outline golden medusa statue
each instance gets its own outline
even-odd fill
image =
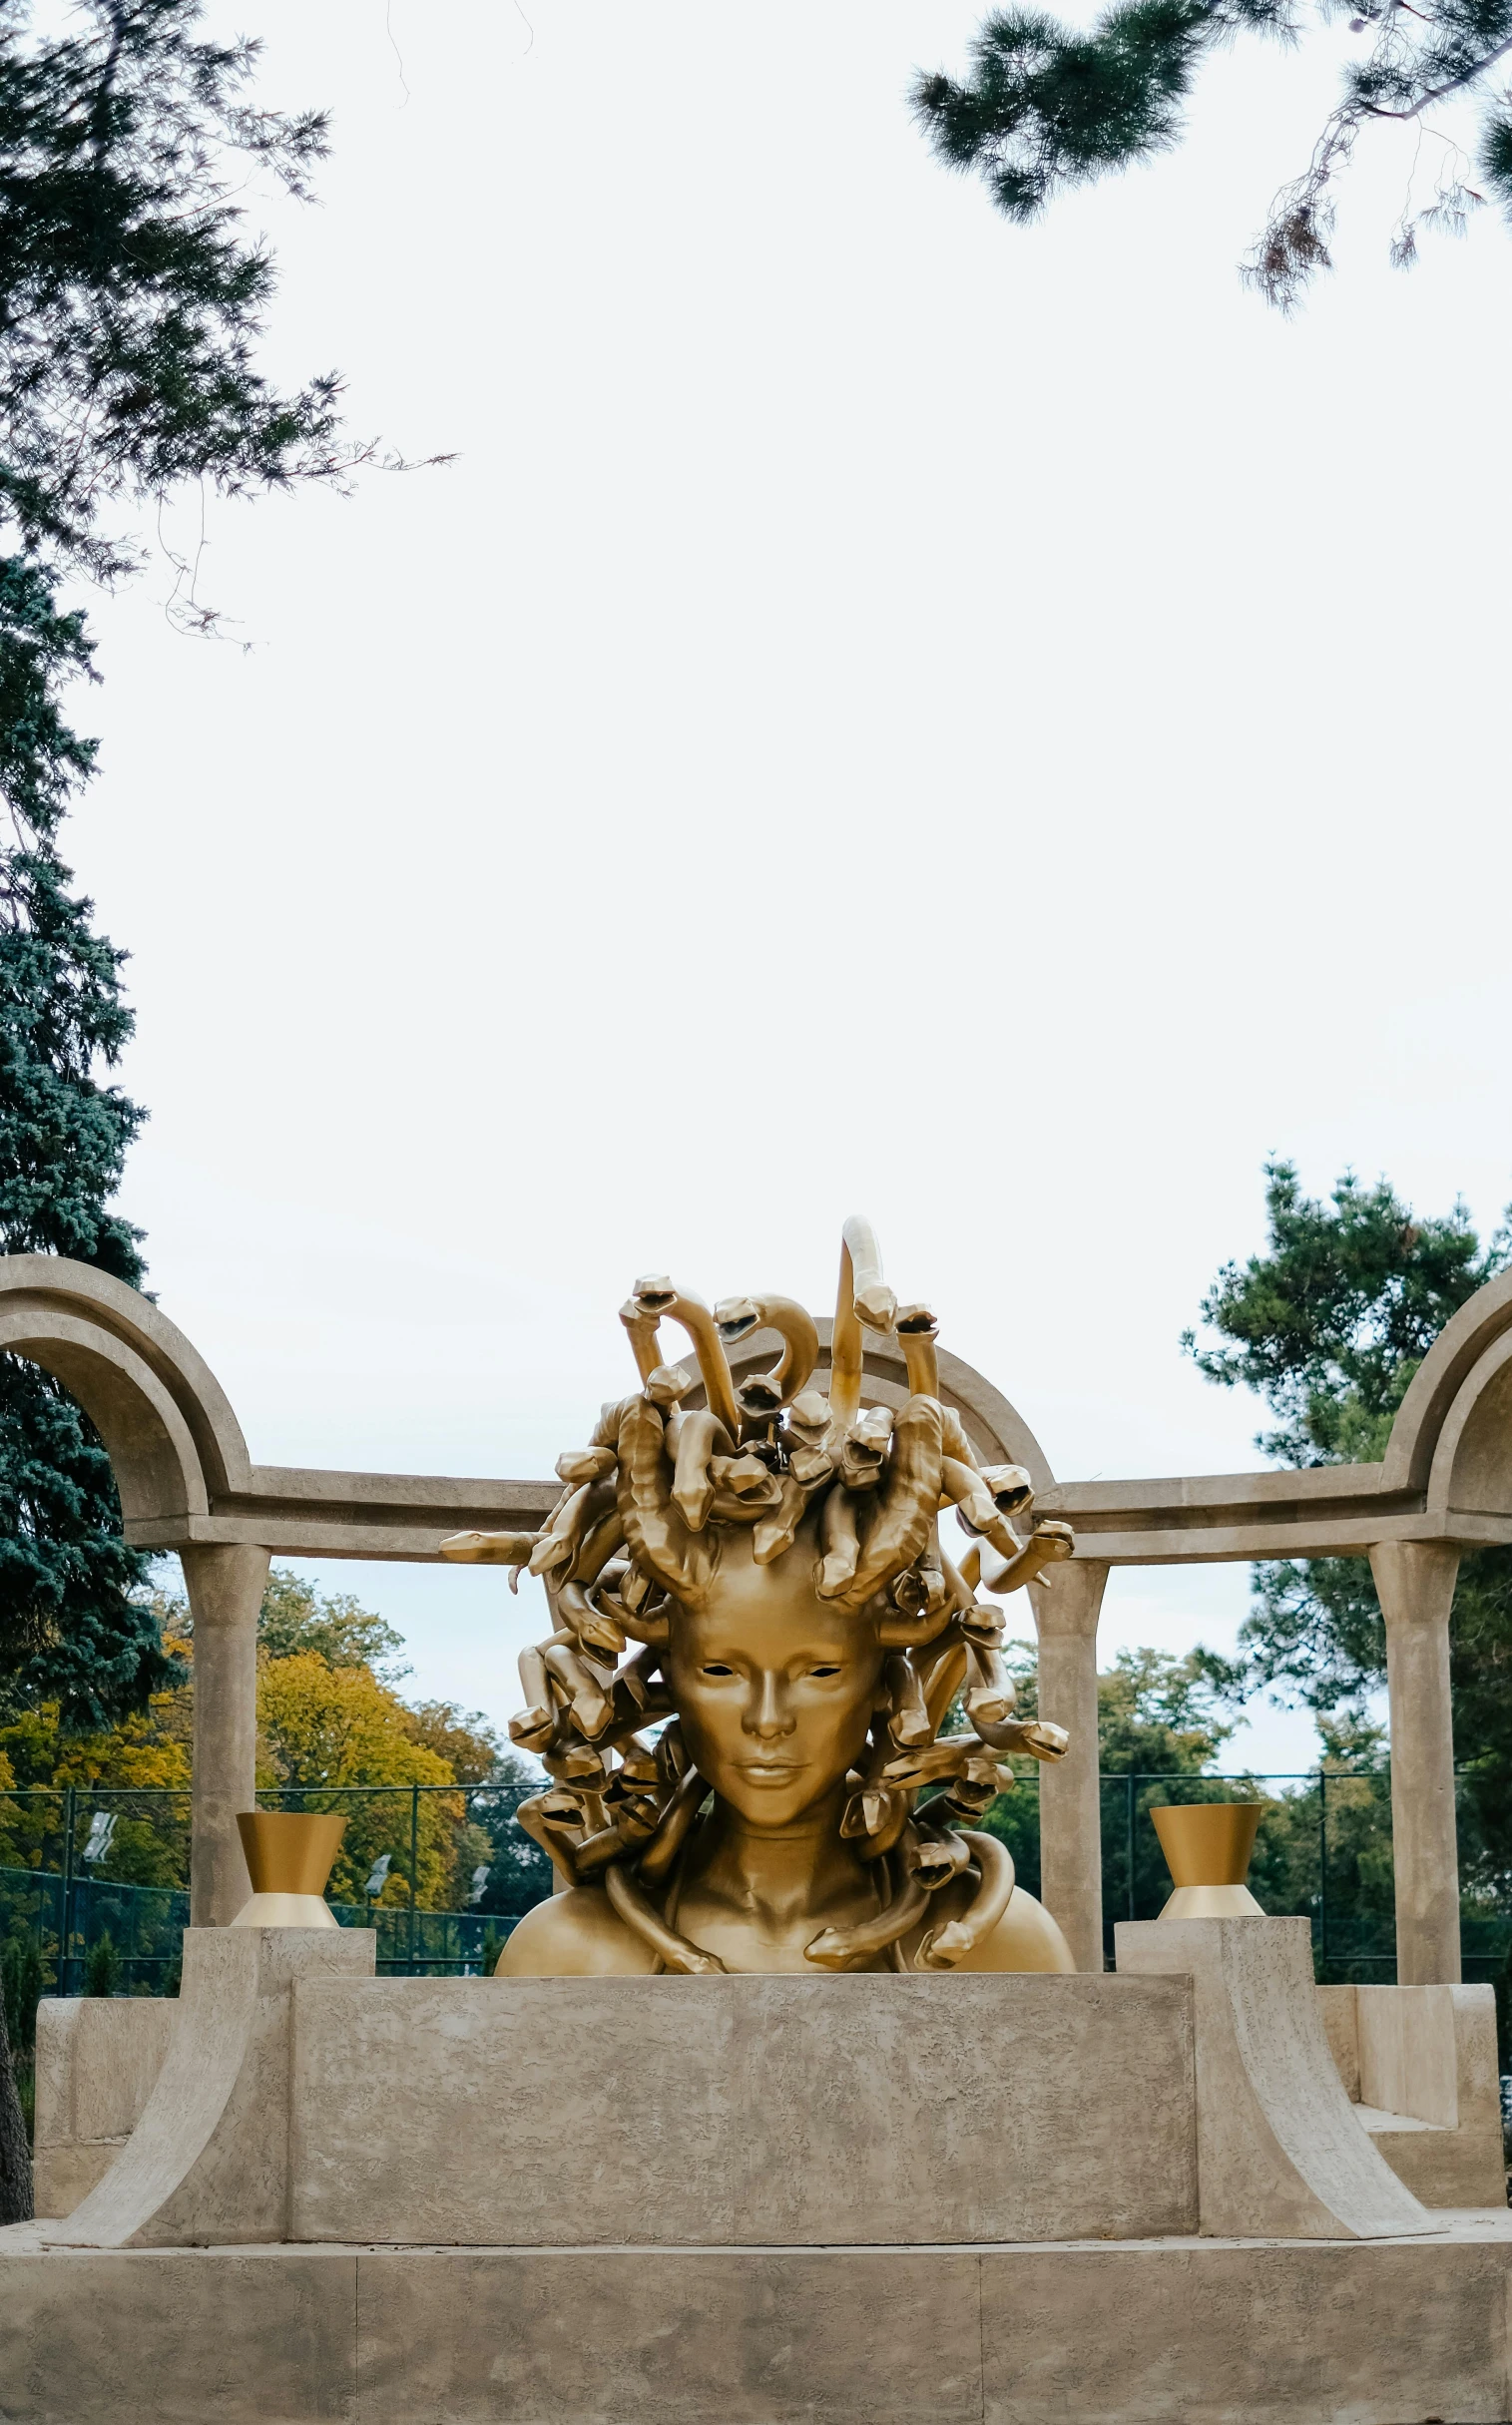
[[[1012,1777],[1000,1754],[1061,1757],[1065,1733],[1014,1717],[1015,1688],[1001,1660],[1002,1610],[975,1597],[977,1584],[1012,1592],[1073,1550],[1069,1527],[1043,1523],[1022,1543],[1009,1520],[1031,1507],[1031,1477],[1019,1466],[980,1467],[959,1419],[939,1398],[934,1318],[924,1306],[899,1307],[884,1282],[868,1224],[846,1221],[827,1398],[808,1385],[820,1353],[816,1324],[797,1302],[771,1294],[707,1305],[660,1276],[642,1279],[622,1314],[641,1375],[638,1392],[606,1407],[588,1445],[557,1460],[563,1495],[541,1533],[454,1535],[442,1556],[527,1568],[547,1585],[556,1631],[519,1659],[526,1706],[509,1727],[514,1742],[541,1757],[550,1781],[517,1815],[570,1884],[525,1915],[509,1938],[495,1975],[1071,1969],[1071,1956],[1053,1919],[1016,1884],[1008,1849],[976,1823]],[[861,1406],[863,1326],[897,1337],[911,1392],[899,1412]],[[771,1367],[734,1381],[726,1348],[761,1330],[781,1342]],[[663,1359],[658,1326],[676,1321],[692,1338],[702,1383]],[[952,1503],[972,1543],[956,1566],[940,1544],[937,1515]],[[938,1731],[963,1687],[964,1730]]]

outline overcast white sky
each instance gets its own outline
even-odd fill
[[[960,63],[979,8],[952,0],[772,0],[761,10],[601,0],[349,0],[316,8],[259,0],[266,103],[330,105],[336,145],[317,212],[254,203],[283,264],[268,356],[285,378],[340,365],[353,427],[452,467],[208,514],[201,586],[251,648],[177,638],[163,616],[168,566],[94,613],[106,686],[84,704],[105,755],[71,851],[130,967],[140,1026],[125,1077],[154,1115],[127,1175],[160,1302],[212,1362],[260,1461],[535,1475],[628,1377],[617,1307],[639,1270],[669,1267],[711,1297],[764,1284],[828,1304],[843,1213],[870,1212],[898,1289],[936,1302],[946,1340],[1008,1391],[1064,1478],[1245,1467],[1260,1409],[1205,1386],[1177,1346],[1217,1265],[1260,1242],[1261,1157],[1287,1152],[1319,1191],[1347,1164],[1440,1211],[1461,1191],[1487,1225],[1512,1190],[1507,1039],[1506,411],[1512,241],[1491,215],[1404,277],[1384,263],[1412,153],[1383,137],[1349,185],[1334,276],[1289,326],[1242,291],[1234,270],[1275,185],[1304,163],[1349,36],[1291,58],[1250,42],[1205,72],[1185,148],[1017,230],[933,163],[905,112],[911,70]],[[508,1716],[529,1610],[490,1575],[371,1566],[319,1569],[402,1627],[420,1689]],[[1115,1575],[1104,1642],[1228,1643],[1244,1610],[1245,1569]],[[1306,1758],[1311,1726],[1264,1710],[1237,1749],[1264,1765]],[[198,499],[171,522],[178,545],[199,538]]]

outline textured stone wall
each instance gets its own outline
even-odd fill
[[[303,2240],[438,2240],[450,2244],[830,2243],[1128,2237],[1195,2228],[1197,2195],[1191,1989],[1184,1979],[946,1974],[895,1976],[301,1982],[295,1991],[290,2235]]]

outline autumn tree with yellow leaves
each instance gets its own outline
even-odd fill
[[[499,1891],[483,1897],[483,1908],[512,1912],[550,1889],[549,1873],[535,1876],[528,1842],[512,1847],[511,1804],[534,1783],[483,1717],[441,1700],[410,1705],[396,1689],[405,1677],[398,1634],[349,1595],[322,1595],[286,1570],[273,1570],[259,1617],[257,1791],[263,1804],[345,1811],[349,1820],[328,1890],[331,1901],[362,1904],[367,1881],[384,1852],[390,1855],[389,1872],[371,1901],[389,1906],[408,1903],[411,1822],[415,1821],[415,1890],[421,1908],[461,1908],[474,1901],[473,1881],[480,1868],[500,1875]],[[160,1594],[154,1612],[175,1671],[172,1685],[152,1697],[146,1709],[97,1734],[69,1734],[54,1703],[24,1711],[0,1730],[0,1866],[27,1869],[45,1866],[58,1823],[56,1802],[4,1788],[144,1789],[142,1803],[120,1803],[109,1856],[97,1874],[128,1883],[181,1886],[188,1881],[194,1629],[184,1600]],[[470,1818],[463,1791],[412,1793],[412,1787],[478,1786],[494,1785],[485,1826]],[[176,1798],[156,1803],[146,1796],[166,1787]]]

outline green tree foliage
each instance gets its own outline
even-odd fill
[[[350,1594],[324,1594],[288,1570],[271,1570],[258,1625],[258,1790],[268,1800],[282,1795],[288,1806],[345,1810],[350,1818],[330,1890],[333,1900],[360,1903],[375,1860],[387,1851],[391,1867],[378,1900],[390,1907],[407,1905],[412,1785],[471,1788],[420,1796],[416,1883],[421,1906],[514,1918],[551,1891],[551,1864],[513,1822],[518,1803],[540,1787],[540,1773],[502,1742],[484,1715],[444,1701],[406,1702],[396,1689],[405,1677],[401,1636]],[[183,1596],[159,1592],[150,1612],[166,1643],[169,1681],[146,1704],[92,1734],[65,1728],[57,1702],[23,1708],[0,1728],[0,1869],[61,1867],[59,1789],[75,1787],[81,1838],[98,1796],[117,1819],[108,1852],[90,1873],[103,1882],[184,1888],[189,1878],[194,1636],[191,1611]],[[473,1882],[480,1867],[488,1874],[481,1893]]]
[[[468,1798],[466,1822],[454,1836],[449,1894],[451,1907],[471,1909],[492,1919],[518,1917],[553,1892],[552,1866],[546,1854],[515,1822],[519,1804],[542,1788],[539,1770],[504,1743],[482,1712],[466,1712],[448,1701],[429,1701],[409,1705],[405,1723],[412,1738],[444,1760],[458,1783],[475,1789]],[[474,1884],[479,1869],[487,1871],[481,1886]]]
[[[1249,1883],[1267,1912],[1304,1914],[1313,1920],[1315,1954],[1319,1978],[1380,1983],[1389,1978],[1389,1958],[1394,1939],[1394,1898],[1388,1774],[1383,1729],[1367,1721],[1346,1717],[1320,1720],[1322,1778],[1266,1789],[1267,1809],[1260,1827]],[[1325,1907],[1323,1834],[1327,1833]]]
[[[472,1899],[472,1908],[497,1919],[514,1920],[546,1898],[554,1889],[550,1859],[516,1822],[515,1814],[521,1803],[541,1789],[542,1779],[516,1752],[501,1749],[486,1791],[473,1796],[472,1820],[485,1839],[479,1858],[488,1862],[488,1874],[481,1893]]]
[[[398,1663],[403,1646],[401,1636],[375,1613],[364,1610],[352,1594],[322,1595],[288,1570],[271,1569],[258,1617],[258,1650],[271,1661],[311,1652],[332,1668],[366,1666],[382,1680],[395,1684],[409,1672]],[[178,1621],[183,1627],[188,1614],[185,1608]]]
[[[1015,220],[1032,220],[1058,191],[1148,158],[1177,142],[1198,67],[1217,47],[1250,30],[1297,44],[1310,20],[1300,0],[1117,0],[1085,31],[1028,7],[994,10],[972,42],[968,72],[959,81],[940,71],[917,76],[912,96],[915,113],[939,158],[952,168],[981,174],[997,207]],[[1304,174],[1280,191],[1244,269],[1248,281],[1284,311],[1295,307],[1312,275],[1330,266],[1334,181],[1371,123],[1408,122],[1439,135],[1443,108],[1468,96],[1480,110],[1479,160],[1475,167],[1446,136],[1433,200],[1420,210],[1405,207],[1391,241],[1392,259],[1403,266],[1414,260],[1421,228],[1457,228],[1489,194],[1512,216],[1512,94],[1492,81],[1492,72],[1512,49],[1511,0],[1360,0],[1350,30],[1369,40],[1368,52],[1346,71],[1338,104],[1323,128]],[[1335,12],[1322,0],[1310,21],[1320,29]]]
[[[23,2110],[17,2070],[13,2061],[4,2005],[0,2003],[0,2226],[31,2219],[34,2211],[32,2175],[26,2117]]]
[[[141,1286],[140,1234],[111,1211],[127,1149],[146,1115],[107,1079],[133,1029],[120,975],[124,955],[99,933],[58,849],[59,822],[96,758],[65,713],[66,688],[92,672],[83,618],[59,605],[59,580],[78,573],[110,583],[144,560],[119,513],[159,503],[187,481],[236,497],[312,479],[338,482],[375,450],[337,441],[338,378],[327,372],[286,394],[263,377],[253,359],[275,273],[266,245],[247,232],[238,195],[260,174],[300,197],[327,144],[323,117],[267,112],[251,95],[258,45],[204,39],[199,0],[85,0],[66,13],[0,0],[0,793],[11,828],[0,846],[0,1251],[64,1253]],[[140,1557],[125,1547],[108,1459],[79,1407],[33,1365],[0,1357],[0,1696],[57,1707],[66,1725],[100,1730],[168,1682]],[[190,627],[211,621],[190,587],[175,612]]]
[[[1293,1467],[1376,1460],[1382,1455],[1396,1410],[1427,1349],[1454,1311],[1508,1263],[1509,1238],[1502,1232],[1483,1250],[1462,1204],[1440,1218],[1418,1218],[1383,1179],[1368,1189],[1346,1173],[1326,1204],[1304,1197],[1294,1167],[1276,1160],[1264,1165],[1267,1241],[1264,1253],[1224,1266],[1201,1306],[1201,1319],[1224,1343],[1202,1348],[1191,1330],[1182,1339],[1204,1376],[1226,1387],[1249,1386],[1281,1418],[1279,1428],[1257,1437],[1262,1453]]]
[[[84,1993],[91,1997],[112,1997],[119,1991],[122,1975],[122,1958],[109,1932],[103,1930],[90,1947],[86,1963]]]
[[[60,685],[90,667],[81,618],[57,610],[52,572],[13,558],[0,560],[0,784],[18,844],[0,853],[0,1249],[67,1254],[135,1285],[143,1278],[138,1231],[108,1209],[143,1113],[97,1074],[115,1063],[132,1026],[119,979],[122,955],[92,929],[92,903],[75,895],[53,839],[72,788],[91,768],[94,744],[78,740],[62,719]],[[0,1356],[0,1693],[29,1701],[56,1700],[72,1724],[97,1728],[167,1680],[154,1624],[141,1596],[148,1563],[124,1544],[110,1461],[75,1400],[33,1363]]]
[[[14,2059],[18,2067],[30,2066],[34,2058],[37,2005],[43,1990],[43,1967],[33,1939],[11,1937],[0,1948],[0,1990],[3,1994],[4,2018]]]
[[[1151,1804],[1173,1799],[1232,1798],[1234,1783],[1205,1775],[1236,1728],[1228,1706],[1238,1684],[1237,1670],[1201,1647],[1179,1659],[1147,1647],[1118,1653],[1112,1668],[1099,1675],[1099,1743],[1103,1777],[1104,1896],[1110,1924],[1129,1913],[1129,1817],[1134,1817],[1136,1909],[1147,1917],[1163,1903],[1170,1884],[1148,1814]],[[986,1823],[1013,1851],[1016,1870],[1031,1893],[1040,1891],[1037,1764],[1022,1758],[1012,1762],[1022,1781],[995,1806]],[[1036,1649],[1023,1641],[1007,1644],[1004,1656],[1017,1682],[1020,1715],[1037,1715]],[[1177,1790],[1147,1780],[1174,1776],[1184,1780]],[[1140,1780],[1130,1793],[1119,1780],[1131,1775]]]
[[[109,507],[161,497],[191,478],[231,495],[338,475],[371,450],[336,445],[338,378],[328,373],[285,395],[265,380],[252,359],[275,277],[267,246],[248,235],[236,195],[259,170],[300,198],[328,147],[323,115],[267,112],[250,98],[260,45],[203,39],[200,0],[89,0],[63,18],[13,0],[0,13],[0,499],[28,557],[82,565],[108,580],[140,561],[134,545],[101,522]]]
[[[401,1636],[349,1594],[322,1594],[289,1570],[272,1569],[259,1616],[259,1789],[283,1791],[302,1806],[343,1809],[351,1813],[330,1891],[335,1900],[360,1901],[374,1862],[386,1851],[392,1864],[378,1899],[392,1908],[407,1903],[411,1784],[455,1784],[471,1793],[421,1795],[416,1884],[421,1905],[513,1920],[552,1891],[551,1863],[513,1821],[518,1804],[540,1788],[540,1774],[502,1741],[484,1715],[445,1701],[405,1702],[396,1689],[407,1675]],[[164,1603],[165,1632],[172,1648],[193,1642],[187,1603]],[[188,1728],[187,1695],[180,1695],[175,1715],[156,1699],[148,1716],[158,1730]],[[126,1757],[133,1732],[129,1724],[116,1729],[117,1759]],[[341,1793],[339,1787],[392,1787],[363,1799]],[[487,1872],[481,1890],[473,1884],[479,1868]]]
[[[1202,1320],[1221,1343],[1202,1347],[1190,1331],[1183,1341],[1208,1379],[1256,1389],[1278,1420],[1256,1443],[1268,1455],[1294,1467],[1380,1459],[1402,1395],[1437,1332],[1464,1301],[1512,1260],[1512,1240],[1504,1229],[1483,1247],[1462,1205],[1436,1219],[1416,1216],[1383,1180],[1368,1189],[1346,1174],[1326,1204],[1305,1198],[1289,1163],[1265,1165],[1267,1240],[1262,1253],[1223,1268],[1203,1304]],[[1339,1559],[1258,1565],[1254,1606],[1242,1634],[1252,1685],[1273,1688],[1346,1726],[1362,1722],[1364,1700],[1385,1679],[1384,1631],[1367,1560]],[[1512,1549],[1485,1549],[1462,1555],[1454,1602],[1450,1653],[1456,1750],[1471,1766],[1467,1789],[1473,1821],[1472,1889],[1512,1875]]]
[[[327,1891],[334,1902],[361,1903],[373,1864],[386,1852],[392,1864],[375,1901],[408,1903],[412,1819],[416,1903],[425,1908],[444,1908],[451,1897],[455,1830],[466,1819],[462,1796],[425,1793],[415,1800],[409,1788],[453,1784],[449,1763],[413,1737],[404,1703],[362,1664],[329,1665],[312,1651],[260,1663],[257,1695],[259,1795],[279,1794],[285,1807],[342,1812],[347,1821]]]
[[[1324,1787],[1311,1776],[1271,1783],[1249,1774],[1217,1776],[1213,1766],[1236,1731],[1235,1711],[1247,1684],[1247,1670],[1200,1647],[1180,1658],[1147,1647],[1123,1652],[1099,1678],[1099,1727],[1102,1774],[1102,1877],[1107,1957],[1113,1960],[1113,1929],[1121,1919],[1157,1917],[1173,1887],[1150,1813],[1162,1803],[1265,1799],[1249,1881],[1265,1911],[1312,1918],[1319,1977],[1380,1981],[1392,1941],[1393,1905],[1388,1777],[1380,1727],[1352,1717],[1321,1721]],[[1030,1892],[1040,1892],[1038,1797],[1033,1764],[1022,1760],[1019,1786],[996,1805],[986,1824],[1013,1852],[1017,1874]],[[1035,1648],[1023,1641],[1007,1646],[1023,1715],[1036,1713]],[[1323,1829],[1327,1829],[1327,1957],[1322,1946]]]
[[[76,1792],[79,1830],[87,1828],[97,1792],[116,1821],[108,1855],[92,1874],[112,1882],[173,1888],[188,1884],[193,1703],[191,1663],[184,1645],[167,1661],[171,1681],[140,1710],[131,1710],[106,1729],[87,1733],[65,1726],[56,1700],[22,1708],[0,1731],[0,1866],[24,1870],[63,1866],[61,1791],[72,1785]],[[75,1863],[82,1847],[76,1836]]]
[[[1207,1774],[1236,1728],[1224,1709],[1236,1682],[1233,1669],[1201,1647],[1180,1658],[1143,1648],[1118,1653],[1112,1668],[1099,1676],[1099,1730],[1102,1773],[1103,1879],[1106,1929],[1123,1917],[1154,1917],[1170,1892],[1170,1880],[1149,1813],[1153,1806],[1173,1802],[1232,1798],[1248,1789]]]

